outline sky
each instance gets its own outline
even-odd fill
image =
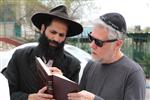
[[[105,13],[112,12],[116,12],[120,13],[124,16],[127,23],[128,28],[129,27],[132,27],[136,25],[141,25],[141,28],[148,27],[150,27],[150,0],[91,0],[93,3],[95,7],[96,5],[96,10],[95,8],[91,10],[90,8],[90,10],[86,10],[86,13],[88,14],[83,15],[83,18],[90,19],[99,18],[97,17]]]

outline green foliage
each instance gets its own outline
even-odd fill
[[[29,24],[31,20],[30,20],[32,15],[36,12],[37,9],[41,9],[43,7],[44,9],[43,5],[41,8],[42,3],[37,0],[0,0],[0,21],[16,21],[17,23],[20,22],[26,22],[22,20],[26,19],[28,22]],[[23,8],[26,7],[26,10]],[[27,11],[25,12],[22,11]]]
[[[150,32],[150,27],[146,27],[144,30],[144,32],[148,32],[146,33]]]
[[[141,65],[142,66],[144,71],[147,78],[150,78],[150,53],[146,54],[145,54],[142,59],[138,59],[138,61]]]
[[[0,1],[0,21],[4,22],[7,21],[14,21],[16,16],[15,17],[14,6],[13,8],[14,5],[10,3],[5,2],[3,1],[4,2]]]
[[[90,49],[89,44],[88,42],[81,42],[83,41],[79,38],[68,38],[66,42],[68,44],[70,44],[82,49],[83,50],[89,53],[90,53]]]

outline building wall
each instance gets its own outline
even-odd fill
[[[14,28],[14,22],[0,22],[0,36],[4,36],[13,37],[15,35]]]

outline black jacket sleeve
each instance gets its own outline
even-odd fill
[[[65,50],[65,57],[63,58],[67,59],[62,63],[64,63],[64,67],[62,69],[64,72],[64,76],[65,76],[75,82],[78,83],[79,79],[79,74],[81,66],[80,65],[80,61],[76,58],[67,52]]]
[[[18,69],[19,71],[17,61],[19,57],[18,55],[19,55],[17,51],[13,54],[13,55],[11,59],[8,64],[7,68],[3,73],[6,77],[7,78],[9,83],[10,93],[11,100],[27,100],[28,96],[28,94],[23,92],[19,89],[19,73]]]

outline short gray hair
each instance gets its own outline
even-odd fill
[[[126,35],[124,33],[117,30],[106,24],[104,21],[99,18],[95,20],[92,22],[95,26],[96,25],[101,26],[107,29],[109,33],[108,36],[109,39],[125,39]]]

